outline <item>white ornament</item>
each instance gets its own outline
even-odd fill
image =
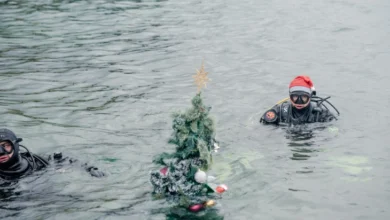
[[[218,144],[216,143],[214,143],[214,152],[218,152],[219,147],[220,148]]]
[[[200,170],[199,170],[196,172],[194,177],[196,182],[201,183],[205,183],[207,179],[207,175],[204,171]]]

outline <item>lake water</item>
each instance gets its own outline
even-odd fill
[[[389,219],[390,187],[390,134],[389,130],[390,122],[390,77],[390,2],[382,0],[372,1],[350,0],[315,1],[306,0],[288,1],[244,0],[240,1],[170,0],[166,1],[64,0],[0,0],[0,97],[1,127],[7,127],[24,139],[23,144],[36,154],[47,155],[59,151],[66,155],[97,166],[109,175],[102,179],[93,178],[75,166],[59,172],[51,168],[20,181],[16,187],[0,197],[0,219],[166,219],[166,200],[152,200],[150,193],[149,172],[157,168],[151,163],[154,155],[175,150],[166,143],[172,132],[171,113],[187,109],[196,90],[192,77],[203,61],[211,79],[203,93],[204,102],[213,108],[210,114],[216,119],[216,134],[222,148],[214,156],[213,172],[219,181],[229,185],[229,190],[218,202],[220,206],[218,216],[228,219],[317,219]],[[261,125],[258,121],[263,112],[288,94],[288,83],[298,74],[306,74],[311,77],[320,96],[332,96],[331,100],[341,113],[340,119],[321,130],[315,130],[309,138],[298,139],[287,134],[284,129]]]

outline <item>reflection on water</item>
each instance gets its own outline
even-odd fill
[[[170,208],[160,209],[156,210],[152,210],[152,214],[161,214],[165,215],[165,219],[168,220],[181,220],[185,219],[202,220],[223,220],[224,216],[221,214],[219,209],[217,208],[209,208],[205,210],[201,211],[197,213],[193,213],[189,211],[186,209],[178,207],[172,207]]]
[[[311,157],[315,155],[315,153],[320,152],[318,148],[318,144],[316,144],[316,134],[320,132],[326,132],[326,128],[330,126],[326,124],[314,123],[316,124],[310,124],[300,125],[284,128],[286,132],[285,138],[289,140],[288,145],[291,149],[292,153],[292,157],[289,157],[293,160],[307,160]]]

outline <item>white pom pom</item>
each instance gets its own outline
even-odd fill
[[[207,179],[207,175],[204,171],[200,170],[199,170],[196,172],[194,177],[196,182],[201,183],[205,183]]]

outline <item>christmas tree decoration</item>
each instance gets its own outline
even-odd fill
[[[219,143],[214,143],[214,152],[218,152],[219,147],[220,148],[218,144]]]
[[[207,72],[205,72],[203,62],[201,68],[194,77],[198,90],[197,94],[192,98],[192,107],[184,112],[173,114],[173,132],[168,142],[170,144],[176,146],[175,151],[171,153],[162,153],[154,158],[153,162],[157,165],[164,166],[157,171],[151,172],[150,181],[153,187],[153,194],[157,198],[165,198],[170,201],[193,212],[197,212],[207,207],[212,207],[215,203],[214,199],[219,195],[214,187],[208,185],[208,177],[206,172],[210,170],[213,161],[212,154],[219,147],[215,139],[215,125],[214,121],[209,115],[211,108],[204,105],[201,95],[201,89],[206,86],[206,82],[209,81]]]
[[[215,205],[217,203],[213,200],[208,200],[204,205],[204,206],[209,207],[211,207]]]
[[[204,171],[200,170],[198,170],[195,174],[195,176],[194,177],[196,182],[199,183],[205,183],[207,180],[207,175]]]
[[[225,193],[223,192],[227,191],[228,188],[227,187],[225,184],[220,184],[222,185],[217,186],[215,190],[216,192],[221,193]]]
[[[196,205],[191,205],[189,208],[189,210],[193,212],[197,212],[204,208],[204,205],[202,204],[194,204]]]
[[[203,62],[200,70],[197,70],[197,74],[192,77],[195,79],[195,85],[196,83],[198,90],[198,94],[204,85],[205,88],[206,86],[206,82],[210,80],[207,76],[208,74],[209,73],[204,70],[204,66]]]
[[[168,171],[168,167],[165,167],[160,169],[160,173],[165,176],[166,176]]]

